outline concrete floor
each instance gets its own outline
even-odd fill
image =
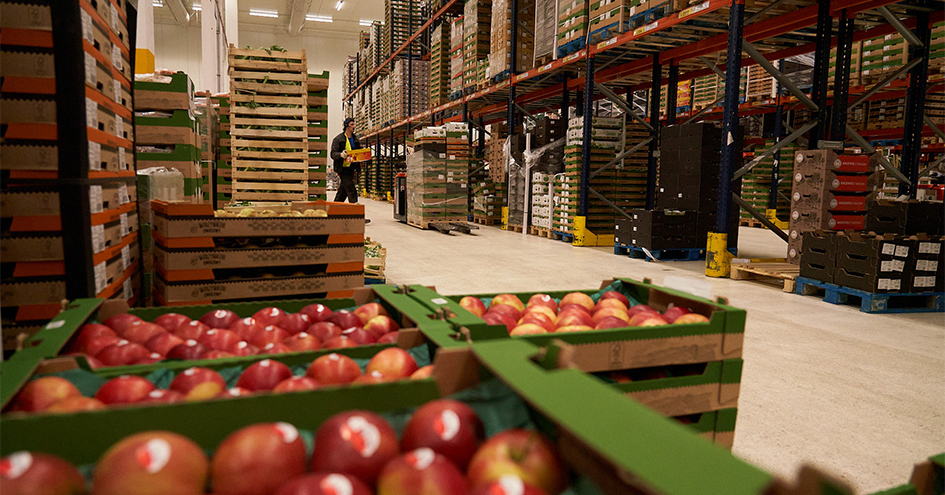
[[[833,306],[817,298],[783,293],[780,288],[760,282],[705,278],[703,262],[650,263],[614,255],[612,248],[577,248],[561,242],[484,227],[470,235],[446,235],[433,231],[424,231],[393,221],[391,205],[363,199],[369,219],[366,235],[382,243],[388,249],[387,276],[389,283],[418,283],[435,286],[443,294],[599,288],[600,281],[614,277],[649,278],[656,284],[688,285],[727,298],[733,306],[748,310],[743,356],[744,360],[734,451],[741,458],[778,475],[793,479],[802,464],[812,464],[851,484],[860,493],[868,493],[906,482],[914,464],[945,449],[945,314],[869,315],[849,306]],[[785,244],[768,230],[743,227],[740,231],[739,258],[784,257]]]

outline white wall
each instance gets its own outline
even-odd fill
[[[342,131],[342,73],[347,56],[357,53],[358,33],[342,33],[327,31],[314,23],[308,23],[300,36],[293,37],[288,35],[283,27],[243,24],[239,26],[239,46],[259,48],[279,45],[290,51],[305,50],[309,73],[320,73],[326,70],[330,71],[329,92],[329,140]],[[185,71],[194,81],[196,90],[202,90],[200,32],[197,21],[185,28],[175,24],[164,23],[155,19],[155,60],[156,68]]]

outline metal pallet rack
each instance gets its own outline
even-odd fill
[[[945,91],[943,81],[928,81],[930,25],[944,20],[943,2],[936,0],[834,0],[820,3],[808,0],[756,2],[747,9],[744,0],[709,0],[527,71],[459,99],[367,133],[365,139],[377,146],[408,134],[413,126],[463,120],[478,128],[493,122],[515,122],[523,116],[576,104],[577,111],[584,116],[586,133],[594,101],[606,97],[652,130],[649,140],[637,145],[649,146],[648,205],[653,204],[660,125],[714,118],[723,121],[723,136],[736,129],[739,117],[774,113],[782,133],[766,155],[805,136],[809,148],[846,142],[867,152],[874,151],[868,139],[902,139],[902,172],[886,161],[884,168],[899,180],[901,192],[915,197],[917,181],[945,159],[941,156],[919,171],[921,153],[942,153],[942,145],[922,147],[922,136],[945,137],[945,133],[923,114],[926,93]],[[854,42],[898,32],[910,43],[909,63],[872,86],[849,87],[850,48]],[[678,116],[670,110],[657,126],[649,116],[658,114],[660,89],[664,77],[668,79],[667,108],[676,107],[676,83],[714,73],[721,75],[727,82],[721,108],[711,104],[702,110]],[[762,214],[753,209],[729,189],[730,180],[737,180],[762,161],[764,154],[735,171],[739,152],[732,142],[722,142],[722,179],[721,183],[717,233],[729,233],[732,204],[745,209],[776,233],[784,234]],[[858,132],[846,123],[846,113],[865,101],[898,95],[906,96],[905,127]],[[737,85],[740,68],[758,64],[777,80],[779,96],[765,101],[739,102]],[[815,53],[813,83],[808,92],[799,88],[770,62],[808,53]],[[359,86],[366,84],[438,19],[457,11],[458,0],[450,0]],[[782,114],[795,109],[808,109],[814,113],[814,120],[795,130],[781,122]],[[638,115],[625,100],[627,95],[650,89],[649,115]],[[838,46],[838,77],[828,85],[828,59],[831,46]],[[589,196],[595,193],[584,180],[581,189],[581,213],[586,215]],[[589,156],[583,156],[582,178],[589,176]],[[778,183],[778,166],[772,167],[772,186]],[[779,12],[779,6],[790,4],[794,10]],[[770,202],[776,202],[777,192],[773,186]],[[513,12],[517,11],[518,0],[510,0]],[[908,72],[908,82],[895,80]],[[717,64],[707,58],[715,54]]]

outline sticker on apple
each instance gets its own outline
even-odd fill
[[[298,430],[292,425],[288,423],[284,422],[278,422],[274,424],[274,426],[277,432],[282,438],[285,443],[291,443],[295,441],[299,436]]]
[[[337,474],[330,474],[319,482],[319,488],[327,495],[353,495],[354,489],[350,481],[344,476]]]
[[[171,452],[171,446],[165,439],[151,439],[143,445],[139,447],[135,450],[135,459],[138,465],[150,474],[156,473],[165,467],[170,458]]]
[[[405,455],[405,461],[414,468],[418,470],[424,470],[431,465],[435,458],[435,454],[433,450],[429,448],[419,448]]]
[[[434,419],[433,426],[434,430],[441,439],[445,441],[449,441],[455,437],[459,431],[460,427],[460,419],[456,413],[449,409],[445,409]]]
[[[370,423],[364,418],[360,416],[351,416],[341,428],[341,434],[343,439],[351,444],[352,448],[364,458],[369,458],[378,450],[380,443],[380,433],[376,426]]]
[[[7,457],[0,460],[0,476],[6,479],[17,479],[30,468],[33,462],[32,455],[26,451],[20,451],[12,454]]]

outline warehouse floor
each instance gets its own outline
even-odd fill
[[[650,263],[614,255],[612,248],[577,248],[562,242],[485,227],[468,235],[424,231],[393,221],[391,204],[362,199],[371,222],[365,234],[388,248],[386,277],[390,283],[419,283],[435,286],[442,294],[580,289],[598,288],[602,280],[615,277],[650,278],[655,283],[728,298],[732,305],[748,311],[743,357],[744,363],[734,449],[736,455],[773,473],[794,479],[801,464],[810,463],[849,483],[860,493],[868,493],[906,482],[914,464],[945,448],[945,314],[870,315],[850,306],[833,306],[814,297],[797,296],[760,282],[705,278],[703,262]],[[743,227],[740,231],[740,257],[784,257],[785,244],[768,230]]]

